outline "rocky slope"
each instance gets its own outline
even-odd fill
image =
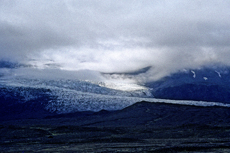
[[[163,78],[160,80],[153,82],[149,82],[145,85],[153,89],[152,93],[156,98],[169,99],[186,100],[209,101],[221,102],[230,103],[230,85],[229,87],[230,81],[230,67],[218,67],[207,67],[199,69],[191,70],[193,69],[186,69]]]

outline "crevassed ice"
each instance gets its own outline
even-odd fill
[[[151,94],[147,89],[128,91],[115,90],[104,87],[98,84],[94,84],[90,82],[84,81],[62,80],[55,80],[23,79],[22,78],[13,80],[13,79],[1,81],[1,83],[11,87],[11,88],[24,86],[25,87],[49,89],[50,91],[48,94],[57,98],[56,99],[50,100],[46,106],[46,109],[52,112],[63,113],[75,112],[80,111],[99,111],[103,109],[108,110],[117,110],[122,109],[135,103],[141,101],[145,101],[161,103],[168,103],[188,105],[203,106],[219,106],[230,107],[230,104],[219,103],[217,102],[212,102],[180,100],[171,100],[151,98],[147,93],[148,92]],[[25,100],[36,98],[37,95],[32,94],[26,91],[21,91],[20,95],[25,97]]]

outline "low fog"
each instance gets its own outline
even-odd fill
[[[132,0],[105,0],[55,0],[45,1],[33,0],[29,1],[25,0],[1,0],[0,5],[0,60],[5,60],[30,65],[30,68],[38,69],[44,72],[48,69],[55,69],[54,77],[66,71],[80,71],[81,77],[84,71],[86,75],[90,72],[116,73],[131,72],[151,65],[151,69],[146,73],[138,76],[138,80],[155,80],[185,68],[198,68],[212,64],[230,65],[230,9],[230,1],[226,0],[196,0],[192,1],[186,0],[163,1],[151,0],[140,1]],[[21,74],[24,69],[20,69]],[[99,73],[96,76],[100,78]]]

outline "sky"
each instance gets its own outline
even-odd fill
[[[185,68],[189,68],[193,69],[212,64],[217,64],[230,65],[230,0],[175,0],[171,1],[167,0],[62,0],[51,0],[47,1],[35,0],[0,0],[0,60],[8,60],[31,65],[35,68],[42,69],[55,69],[67,71],[89,70],[108,73],[119,72],[131,72],[151,65],[151,69],[145,74],[141,76],[143,80],[155,80]]]

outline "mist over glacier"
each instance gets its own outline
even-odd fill
[[[150,66],[151,68],[148,72],[135,76],[134,80],[145,82],[151,80],[156,80],[185,68],[195,69],[204,66],[212,64],[230,65],[229,61],[230,53],[229,39],[230,35],[229,28],[230,24],[229,17],[229,8],[230,4],[227,0],[215,1],[188,1],[177,0],[172,2],[164,1],[152,1],[148,0],[143,2],[135,1],[97,1],[89,0],[85,1],[81,0],[56,1],[42,2],[37,0],[27,1],[20,1],[14,0],[9,2],[4,0],[0,2],[0,48],[1,59],[21,63],[37,69],[52,69],[72,71],[86,70],[84,75],[89,77],[88,70],[96,72],[111,73],[116,72],[120,73],[131,72]],[[21,69],[25,74],[29,69]],[[102,78],[98,74],[96,78]],[[54,79],[57,74],[53,73]],[[46,73],[46,70],[40,71]],[[59,72],[61,77],[62,71]]]
[[[165,1],[157,1],[147,0],[143,2],[139,1],[119,1],[67,0],[63,1],[59,0],[45,2],[36,0],[28,1],[21,1],[0,1],[0,85],[2,89],[1,98],[6,99],[13,95],[12,99],[20,102],[24,99],[32,102],[40,96],[34,96],[29,90],[48,96],[46,108],[59,109],[93,110],[123,108],[135,102],[148,98],[154,102],[162,100],[150,98],[156,97],[170,99],[177,97],[181,100],[202,100],[213,101],[209,98],[209,91],[215,92],[214,102],[229,102],[230,89],[224,84],[228,84],[228,72],[218,71],[222,66],[229,70],[230,45],[229,41],[230,35],[229,7],[230,2],[223,0],[217,2],[213,0],[209,1],[196,0],[191,2],[187,0]],[[189,101],[188,104],[197,104],[193,101]],[[22,98],[13,97],[18,94]],[[181,95],[187,95],[181,99]],[[196,93],[199,91],[197,95],[189,93]]]

